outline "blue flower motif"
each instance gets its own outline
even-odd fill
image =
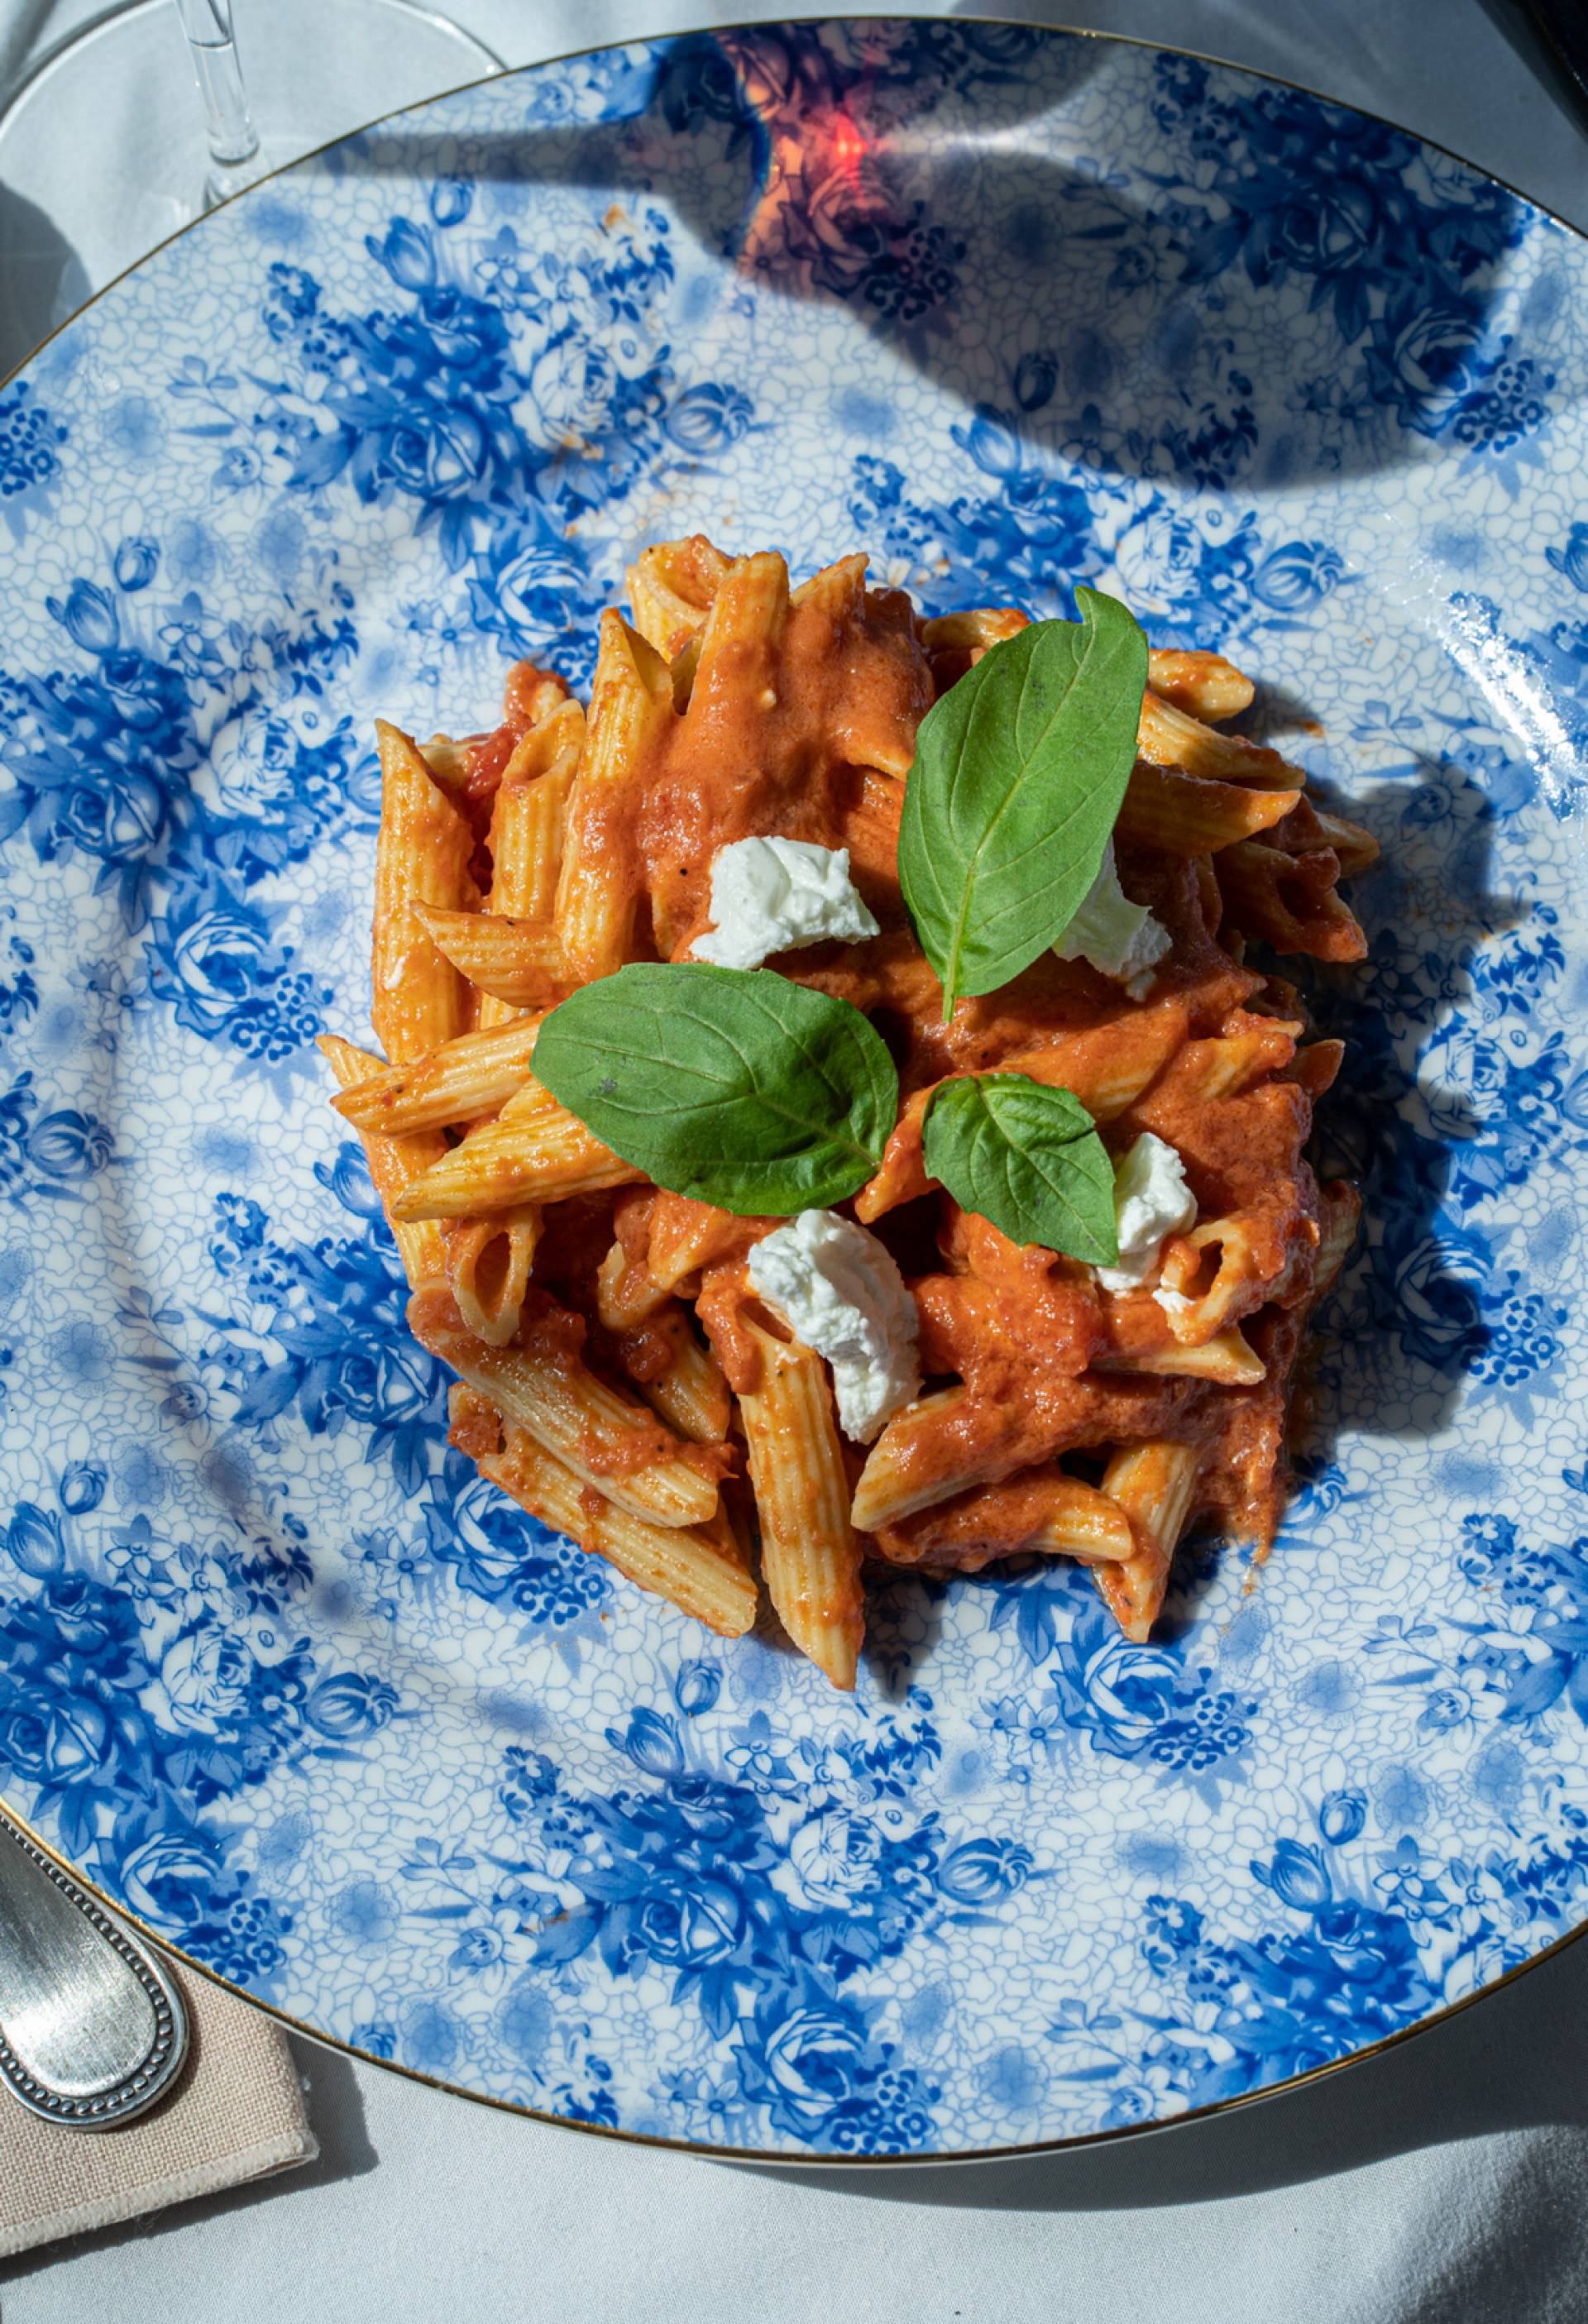
[[[1568,578],[1578,590],[1588,593],[1588,521],[1579,521],[1571,525],[1564,547],[1551,546],[1546,549],[1546,558],[1550,566]]]
[[[1324,1837],[1332,1846],[1343,1846],[1355,1840],[1364,1827],[1367,1810],[1366,1795],[1359,1788],[1350,1787],[1330,1793],[1319,1805],[1318,1824]]]
[[[58,1489],[63,1508],[70,1515],[85,1514],[97,1507],[104,1495],[106,1480],[104,1466],[97,1462],[79,1462],[70,1464],[62,1473]]]
[[[157,568],[160,552],[158,542],[145,536],[135,536],[124,540],[115,552],[114,569],[116,586],[130,595],[148,586]]]
[[[0,397],[0,499],[14,499],[32,493],[59,475],[60,465],[57,447],[67,440],[67,428],[53,420],[50,412],[34,400],[31,383],[23,380]]]

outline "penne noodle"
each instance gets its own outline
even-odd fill
[[[1305,789],[1306,773],[1272,749],[1212,729],[1149,690],[1144,698],[1138,737],[1140,757],[1156,765],[1256,788]]]
[[[1150,1086],[1184,1041],[1186,1023],[1184,1006],[1172,1001],[1134,1010],[1119,1020],[1057,1040],[1038,1050],[1018,1052],[1000,1063],[996,1071],[1023,1073],[1048,1084],[1069,1089],[1100,1123],[1112,1120],[1129,1108]],[[865,1224],[928,1192],[933,1184],[926,1173],[923,1148],[925,1117],[937,1084],[908,1098],[884,1148],[882,1166],[854,1198],[855,1216]]]
[[[597,1272],[596,1296],[598,1319],[606,1330],[616,1334],[632,1329],[666,1305],[672,1295],[667,1286],[656,1283],[646,1266],[627,1251],[620,1240],[610,1248]]]
[[[826,1367],[819,1357],[797,1343],[784,1343],[752,1323],[747,1326],[760,1353],[761,1383],[738,1397],[762,1538],[762,1572],[771,1602],[792,1642],[843,1692],[854,1689],[863,1628],[863,1603],[860,1582],[861,1549],[849,1518],[847,1481]]]
[[[636,1344],[632,1361],[630,1348],[620,1338],[619,1356],[648,1405],[682,1438],[697,1443],[720,1443],[726,1439],[732,1419],[732,1397],[717,1356],[697,1338],[680,1305],[672,1301],[665,1310],[651,1316],[631,1336]]]
[[[554,970],[560,970],[560,948],[556,945],[553,915],[573,782],[584,747],[586,733],[584,713],[576,703],[565,702],[544,722],[523,737],[511,759],[494,798],[487,843],[492,866],[491,884],[480,918],[510,921],[523,934],[539,933]],[[526,995],[503,994],[485,984],[476,1019],[483,1029],[507,1019],[517,1008],[544,1006],[561,977],[541,977]],[[427,927],[440,949],[448,951],[427,916]]]
[[[1343,1058],[1344,1043],[1337,1039],[1327,1039],[1316,1042],[1297,1050],[1289,1071],[1292,1078],[1306,1090],[1310,1100],[1316,1102],[1333,1084]]]
[[[530,1076],[495,1120],[475,1127],[395,1197],[393,1215],[411,1220],[464,1217],[477,1213],[494,1213],[639,1182],[643,1174],[619,1160],[572,1114]]]
[[[1366,957],[1367,941],[1358,921],[1337,894],[1340,862],[1332,850],[1321,850],[1296,856],[1252,840],[1221,850],[1214,863],[1227,919],[1250,936],[1260,938],[1283,953],[1301,953],[1325,961],[1353,962]]]
[[[554,917],[570,978],[579,983],[612,973],[630,957],[642,878],[636,821],[653,761],[675,720],[670,672],[657,652],[614,613],[604,613],[584,754],[573,786]]]
[[[638,1587],[665,1599],[721,1637],[743,1637],[753,1625],[757,1603],[756,1584],[731,1533],[713,1520],[711,1527],[667,1527],[647,1520],[590,1489],[573,1470],[549,1453],[531,1434],[509,1425],[503,1451],[478,1458],[479,1471],[542,1522],[605,1560]]]
[[[1255,1386],[1267,1377],[1267,1366],[1237,1328],[1219,1332],[1199,1345],[1177,1346],[1144,1352],[1110,1353],[1096,1360],[1100,1369],[1131,1373],[1186,1377],[1213,1380],[1228,1387]]]
[[[862,555],[851,555],[826,566],[789,593],[789,610],[817,610],[837,627],[856,616],[864,590],[867,559]]]
[[[928,619],[920,625],[921,641],[928,651],[956,651],[977,656],[993,644],[1006,641],[1029,625],[1029,616],[1014,608],[981,608],[957,612]]]
[[[559,941],[554,931],[538,923],[487,912],[453,912],[422,905],[416,915],[435,945],[482,994],[503,1002],[508,1016],[522,1009],[545,1009],[558,997],[568,980]]]
[[[360,1133],[371,1180],[383,1203],[407,1278],[412,1289],[441,1278],[445,1272],[445,1250],[439,1230],[430,1222],[404,1222],[392,1217],[392,1200],[407,1185],[423,1176],[446,1151],[446,1142],[439,1131],[428,1130],[396,1137],[368,1130]],[[316,1044],[344,1091],[352,1090],[386,1072],[380,1061],[337,1036],[321,1035]]]
[[[1096,1566],[1094,1579],[1126,1636],[1136,1643],[1145,1644],[1163,1603],[1173,1554],[1191,1511],[1202,1457],[1195,1446],[1169,1442],[1148,1442],[1116,1452],[1105,1470],[1101,1488],[1127,1515],[1138,1546],[1124,1563]]]
[[[775,656],[782,641],[790,609],[788,568],[782,558],[772,552],[763,552],[733,561],[720,579],[702,634],[691,703],[708,714],[713,696],[755,697],[762,685],[771,678]]]
[[[1195,1099],[1205,1102],[1235,1094],[1288,1068],[1293,1061],[1301,1025],[1281,1019],[1251,1018],[1239,1032],[1186,1044],[1164,1077],[1160,1093],[1172,1093],[1177,1100]]]
[[[1217,722],[1235,715],[1249,708],[1256,694],[1252,682],[1222,655],[1204,650],[1152,650],[1149,654],[1149,682],[1154,693],[1175,708],[1197,720]]]
[[[862,1533],[873,1533],[985,1480],[982,1464],[966,1462],[946,1472],[942,1452],[945,1425],[968,1400],[965,1388],[954,1386],[919,1399],[888,1424],[871,1449],[853,1497],[851,1520]]]
[[[1260,1250],[1247,1221],[1238,1213],[1203,1222],[1167,1244],[1159,1285],[1170,1331],[1181,1348],[1201,1348],[1240,1318],[1270,1301],[1285,1298],[1299,1268],[1309,1265],[1316,1247],[1301,1240],[1277,1245],[1269,1234]],[[1260,1229],[1266,1222],[1260,1211],[1255,1222]]]
[[[669,664],[682,653],[704,623],[731,561],[704,536],[697,534],[680,540],[655,544],[643,551],[625,574],[634,629]]]
[[[741,1216],[687,1196],[663,1192],[658,1195],[651,1213],[647,1268],[653,1281],[664,1290],[672,1290],[689,1277],[736,1252],[764,1226],[775,1223]]]
[[[466,1030],[466,996],[463,982],[416,919],[414,906],[427,902],[451,909],[465,908],[475,899],[469,868],[475,843],[466,819],[439,788],[411,739],[383,720],[376,723],[383,781],[382,813],[376,858],[372,964],[372,1020],[378,1039],[394,1064],[417,1056]]]
[[[359,1129],[398,1134],[466,1121],[502,1104],[522,1089],[528,1076],[540,1018],[522,1016],[487,1030],[464,1035],[409,1063],[383,1070],[341,1093],[333,1102],[343,1116]]]
[[[884,1528],[877,1536],[877,1552],[890,1563],[973,1572],[999,1559],[1017,1554],[1068,1555],[1087,1563],[1126,1560],[1134,1553],[1134,1537],[1124,1512],[1103,1493],[1048,1463],[931,1508],[900,1525]]]
[[[444,1231],[447,1279],[465,1324],[479,1339],[494,1348],[508,1345],[518,1331],[540,1231],[540,1213],[533,1205],[494,1215],[457,1221]]]
[[[1258,790],[1186,773],[1177,768],[1156,766],[1141,758],[1134,767],[1116,827],[1117,838],[1186,858],[1196,857],[1270,828],[1295,808],[1302,795],[1298,790]]]
[[[526,1431],[578,1477],[618,1506],[663,1526],[687,1526],[708,1520],[718,1503],[716,1481],[688,1459],[653,1416],[623,1398],[596,1377],[561,1342],[496,1349],[482,1345],[465,1326],[450,1294],[443,1288],[417,1292],[410,1302],[409,1322],[415,1337],[513,1425]]]
[[[1353,878],[1369,870],[1380,858],[1381,851],[1375,836],[1364,827],[1320,809],[1313,810],[1321,845],[1334,852],[1338,859],[1341,876]]]
[[[1319,1242],[1314,1262],[1314,1296],[1320,1300],[1332,1287],[1359,1232],[1362,1208],[1362,1197],[1355,1188],[1343,1181],[1334,1181],[1322,1190]]]

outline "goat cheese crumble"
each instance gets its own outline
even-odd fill
[[[876,1235],[829,1210],[808,1209],[752,1247],[748,1264],[750,1285],[801,1342],[826,1359],[831,1367],[840,1425],[847,1436],[869,1443],[888,1420],[919,1392],[917,1313],[896,1263]]]
[[[1116,1165],[1114,1203],[1119,1256],[1117,1264],[1095,1268],[1098,1283],[1107,1291],[1119,1294],[1140,1287],[1159,1264],[1164,1240],[1186,1231],[1196,1220],[1197,1204],[1186,1181],[1181,1157],[1172,1146],[1150,1132],[1143,1132]]]
[[[755,836],[731,843],[718,851],[711,866],[710,905],[714,926],[695,938],[691,950],[696,959],[734,969],[753,969],[773,954],[829,939],[858,940],[879,934],[879,926],[851,881],[849,852],[777,836]]]
[[[1172,936],[1147,907],[1135,904],[1125,896],[1120,884],[1112,838],[1107,844],[1097,878],[1053,949],[1066,962],[1084,958],[1102,974],[1122,983],[1131,1000],[1143,1000],[1153,984],[1155,965],[1172,949]]]

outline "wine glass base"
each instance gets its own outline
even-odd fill
[[[137,0],[88,26],[41,61],[0,115],[0,379],[97,289],[203,212],[209,166],[200,101],[174,0]],[[469,33],[406,0],[235,0],[235,38],[261,152],[225,180],[229,191],[378,117],[501,69],[499,59]]]

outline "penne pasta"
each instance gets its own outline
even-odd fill
[[[1149,682],[1154,693],[1172,707],[1197,720],[1216,722],[1239,715],[1250,706],[1256,692],[1251,681],[1220,654],[1202,650],[1152,650],[1149,657]]]
[[[445,1288],[417,1291],[410,1304],[409,1322],[416,1338],[516,1426],[526,1431],[580,1479],[618,1506],[663,1526],[696,1525],[709,1519],[718,1502],[718,1487],[649,1413],[629,1402],[595,1376],[554,1333],[522,1346],[496,1349],[484,1346],[466,1326],[449,1293]]]
[[[1301,953],[1325,961],[1353,962],[1366,957],[1367,943],[1360,925],[1337,893],[1340,861],[1331,849],[1295,856],[1256,841],[1246,841],[1221,851],[1214,862],[1227,919],[1249,936],[1261,939],[1281,953]]]
[[[447,1279],[465,1325],[480,1340],[492,1347],[506,1347],[518,1332],[540,1231],[540,1213],[532,1205],[500,1213],[455,1222],[444,1231]]]
[[[440,1279],[445,1272],[445,1252],[440,1232],[432,1222],[404,1222],[392,1215],[392,1202],[404,1187],[423,1176],[447,1149],[439,1131],[427,1130],[395,1136],[372,1130],[360,1133],[371,1180],[383,1203],[409,1283],[412,1288]],[[380,1061],[337,1036],[321,1035],[316,1045],[345,1092],[379,1077],[385,1070]]]
[[[654,1283],[665,1290],[674,1290],[691,1276],[737,1251],[759,1228],[772,1222],[750,1220],[687,1196],[664,1192],[658,1195],[651,1211],[647,1269]]]
[[[1085,1563],[1125,1561],[1136,1547],[1129,1520],[1119,1505],[1103,1492],[1064,1471],[1057,1463],[1048,1463],[939,1504],[902,1523],[882,1528],[876,1537],[877,1551],[891,1563],[971,1572],[1010,1555],[1067,1555]]]
[[[619,1159],[530,1076],[495,1120],[476,1126],[394,1198],[393,1215],[407,1220],[457,1218],[478,1213],[495,1213],[637,1182],[642,1175]]]
[[[416,917],[414,907],[427,902],[456,910],[475,900],[469,865],[475,844],[466,819],[438,786],[411,739],[383,721],[376,723],[383,780],[381,828],[377,844],[372,961],[372,1019],[377,1038],[393,1063],[405,1061],[461,1034],[466,1028],[466,997],[462,979],[435,946]]]
[[[1195,1446],[1171,1442],[1148,1442],[1116,1452],[1104,1471],[1101,1489],[1128,1517],[1137,1546],[1130,1559],[1094,1569],[1097,1585],[1129,1639],[1144,1644],[1161,1609],[1173,1554],[1190,1514],[1202,1458]]]
[[[842,1691],[856,1684],[866,1566],[968,1577],[1012,1556],[1084,1563],[1129,1638],[1148,1638],[1182,1533],[1195,1517],[1267,1546],[1285,1494],[1284,1424],[1304,1328],[1349,1251],[1361,1205],[1348,1186],[1317,1186],[1306,1151],[1313,1108],[1341,1070],[1342,1043],[1309,1038],[1306,1006],[1256,947],[1350,963],[1367,943],[1338,888],[1377,857],[1372,834],[1307,796],[1306,773],[1279,753],[1220,726],[1251,706],[1252,683],[1220,653],[1150,647],[1111,706],[1138,752],[1113,830],[1127,891],[1154,919],[1135,932],[1152,970],[1051,952],[945,1014],[937,958],[923,948],[919,860],[899,859],[908,785],[935,779],[917,735],[932,706],[1029,626],[1026,612],[991,604],[925,617],[850,553],[793,585],[779,554],[731,557],[698,533],[643,548],[627,570],[630,614],[602,616],[588,711],[554,674],[515,663],[494,729],[416,743],[383,723],[373,960],[378,1056],[325,1037],[337,1112],[360,1138],[411,1284],[413,1333],[455,1375],[451,1439],[502,1491],[635,1582],[731,1637],[756,1618],[750,1541],[789,1639]],[[848,877],[879,925],[866,939],[821,936],[825,867],[789,857],[786,941],[772,973],[867,1016],[897,1065],[901,1102],[847,1147],[874,1175],[820,1181],[878,1240],[855,1243],[850,1218],[802,1222],[762,1268],[754,1246],[787,1226],[651,1185],[534,1075],[544,1017],[632,962],[664,977],[720,911],[712,874],[721,847],[761,836],[847,853]],[[995,1074],[1070,1093],[1104,1136],[1062,1156],[1075,1123],[1026,1093],[1024,1121],[1057,1120],[1052,1149],[1001,1160],[1001,1121],[947,1106],[938,1185],[925,1167],[927,1114],[946,1083]],[[826,1103],[780,1091],[775,1053],[755,1102],[796,1152]],[[678,1108],[749,1125],[679,1047]],[[1121,1271],[1103,1257],[1112,1168]],[[977,747],[999,761],[997,722],[983,722]],[[672,1105],[671,1074],[652,1084],[658,1113]],[[722,1181],[725,1204],[754,1179]]]
[[[1110,1121],[1126,1111],[1153,1083],[1184,1041],[1186,1019],[1183,1006],[1172,1001],[1135,1010],[1129,1019],[1059,1039],[1039,1050],[1017,1053],[1001,1063],[998,1071],[1019,1072],[1048,1084],[1070,1089],[1098,1122]],[[884,1149],[882,1166],[854,1198],[855,1216],[867,1224],[930,1190],[923,1153],[925,1116],[937,1084],[909,1098]]]
[[[792,1642],[843,1692],[854,1689],[863,1627],[860,1546],[850,1521],[847,1482],[825,1365],[810,1350],[778,1340],[752,1323],[747,1327],[760,1355],[761,1379],[753,1392],[740,1392],[739,1404],[761,1530],[762,1572],[771,1602]]]
[[[644,550],[625,574],[633,626],[642,637],[665,659],[672,663],[699,632],[731,561],[701,534],[654,545]]]
[[[1271,828],[1294,809],[1302,795],[1298,790],[1244,788],[1234,783],[1214,780],[1140,759],[1134,768],[1115,830],[1119,838],[1187,859],[1219,849]]]
[[[602,1557],[637,1586],[668,1600],[722,1637],[745,1636],[754,1623],[758,1594],[754,1580],[732,1535],[714,1521],[709,1528],[660,1526],[590,1490],[588,1485],[528,1433],[509,1425],[501,1451],[478,1457],[479,1471],[541,1522],[575,1540],[590,1554]]]
[[[613,1244],[596,1274],[596,1311],[599,1321],[609,1333],[618,1333],[632,1330],[667,1305],[671,1296],[669,1286],[656,1283],[643,1261],[629,1251],[621,1240]]]
[[[716,1355],[696,1337],[681,1305],[673,1300],[618,1341],[619,1357],[646,1401],[679,1436],[696,1443],[720,1443],[727,1438],[732,1418],[732,1399],[725,1375]]]
[[[950,1388],[919,1399],[886,1426],[870,1452],[854,1494],[850,1516],[856,1529],[866,1534],[894,1525],[985,1480],[989,1465],[982,1459],[959,1457],[949,1466],[942,1457],[946,1426],[968,1408],[969,1399],[964,1388]]]
[[[407,1064],[384,1069],[347,1089],[332,1102],[355,1127],[397,1134],[462,1122],[503,1104],[522,1089],[528,1076],[540,1019],[518,1017],[492,1029],[464,1035]]]
[[[1249,1217],[1238,1213],[1203,1222],[1166,1246],[1160,1285],[1170,1332],[1182,1348],[1203,1347],[1240,1318],[1272,1299],[1284,1299],[1304,1263],[1309,1276],[1316,1235],[1279,1242],[1268,1231],[1269,1217],[1260,1210]]]
[[[1214,1333],[1213,1336],[1199,1344],[1168,1347],[1129,1355],[1110,1353],[1097,1360],[1103,1369],[1152,1375],[1185,1377],[1213,1380],[1227,1387],[1254,1386],[1266,1379],[1267,1366],[1236,1328]]]
[[[1297,1051],[1289,1070],[1291,1076],[1306,1091],[1309,1100],[1315,1102],[1327,1093],[1338,1074],[1344,1055],[1344,1044],[1336,1038],[1315,1042]]]
[[[441,939],[429,915],[422,915],[434,942],[482,991],[476,1019],[483,1029],[505,1020],[516,1009],[543,1006],[564,981],[554,925],[554,905],[564,848],[571,790],[586,737],[584,715],[578,705],[566,701],[522,738],[508,764],[494,801],[488,841],[493,876],[482,915],[471,916],[487,925],[510,922],[522,936],[540,936],[551,973],[536,978],[528,992],[504,994],[458,961]]]
[[[630,957],[641,880],[635,819],[651,766],[674,720],[671,677],[667,665],[641,635],[611,612],[604,615],[585,749],[573,788],[554,912],[563,956],[573,982],[585,982],[612,973]]]
[[[1138,737],[1140,757],[1153,764],[1255,788],[1305,789],[1306,773],[1271,749],[1216,731],[1149,690],[1144,699]]]
[[[505,1017],[522,1009],[548,1009],[568,979],[557,933],[537,923],[485,912],[453,912],[422,905],[416,915],[435,945],[483,995],[502,1001]]]
[[[953,613],[927,620],[921,626],[921,641],[928,651],[955,651],[979,655],[993,644],[1004,641],[1029,625],[1029,616],[1015,608],[979,608]]]

